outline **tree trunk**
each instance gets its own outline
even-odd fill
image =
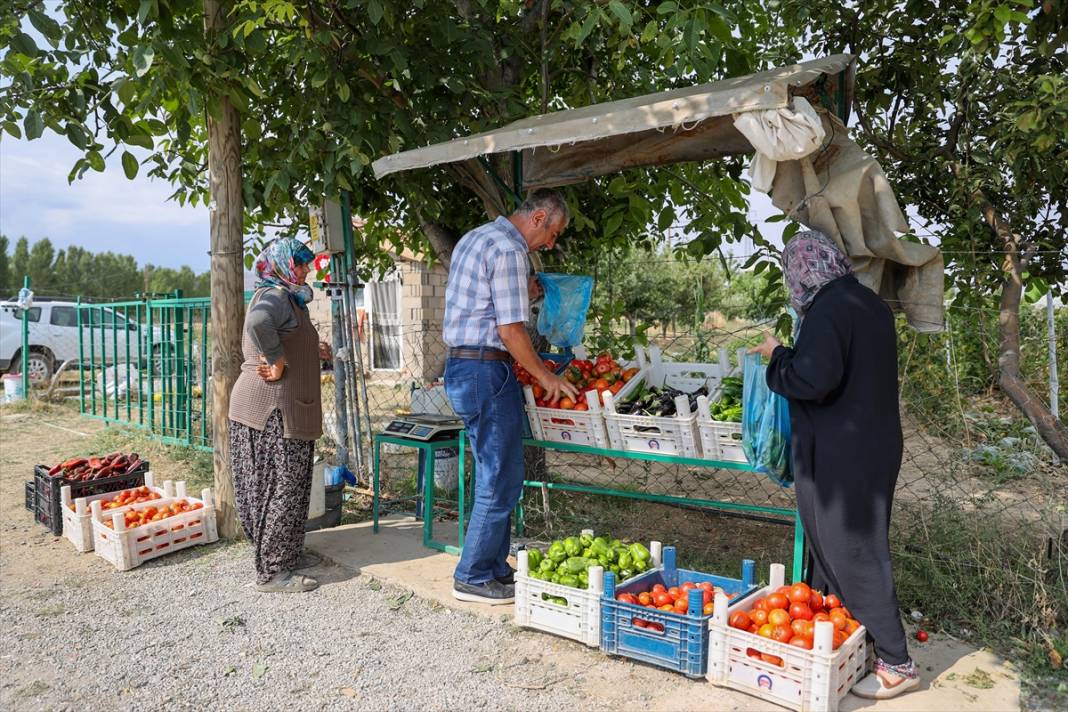
[[[244,314],[243,281],[243,208],[240,154],[240,126],[238,113],[224,94],[216,96],[221,107],[218,119],[208,116],[210,195],[213,208],[210,212],[212,356],[212,433],[218,532],[223,538],[236,538],[239,534],[229,450],[229,407],[231,390],[239,374],[242,360],[241,339]],[[209,36],[225,27],[226,3],[219,0],[204,0],[205,31]]]
[[[1020,239],[998,216],[992,205],[984,202],[982,209],[985,221],[995,232],[1005,246],[1004,277],[1000,302],[999,325],[999,386],[1028,419],[1043,439],[1062,460],[1068,459],[1068,430],[1033,393],[1020,376],[1020,336],[1019,311],[1022,294],[1023,257],[1020,253]]]

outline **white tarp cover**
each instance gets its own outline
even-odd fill
[[[576,183],[629,168],[714,159],[728,155],[758,153],[751,168],[755,186],[769,192],[775,205],[808,227],[825,232],[843,246],[853,262],[860,280],[905,314],[911,326],[920,331],[939,331],[943,324],[943,264],[938,249],[895,237],[909,228],[880,165],[849,138],[842,123],[819,106],[813,84],[824,77],[849,105],[854,72],[852,55],[835,55],[739,78],[531,117],[492,131],[383,157],[372,163],[376,178],[406,170],[456,162],[478,170],[473,160],[486,154],[521,152],[523,188],[530,189]],[[813,114],[818,115],[820,126],[813,126]]]
[[[825,75],[836,75],[851,66],[853,56],[840,54],[745,76],[648,95],[529,117],[497,129],[379,158],[371,165],[377,178],[401,171],[466,160],[489,154],[544,147],[554,149],[582,142],[642,132],[684,129],[704,120],[754,110],[784,108],[790,103],[791,87],[805,87]]]

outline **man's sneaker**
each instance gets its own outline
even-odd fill
[[[509,572],[505,575],[500,577],[496,577],[496,581],[502,584],[509,585],[514,585],[515,581],[514,578],[515,570],[510,568],[509,567]]]
[[[457,600],[494,605],[508,604],[514,602],[514,585],[501,583],[496,580],[492,580],[481,584],[472,584],[454,581],[453,595]]]

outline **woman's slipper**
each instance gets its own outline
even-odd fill
[[[314,590],[320,585],[317,580],[311,577],[284,572],[273,577],[269,582],[256,585],[256,590],[261,592],[274,593],[287,593],[306,592]]]
[[[891,665],[878,658],[872,672],[861,680],[852,688],[851,692],[860,697],[870,699],[889,699],[905,693],[918,687],[920,680],[914,664],[911,660],[903,664],[897,665]],[[897,678],[897,682],[889,685],[883,677]]]

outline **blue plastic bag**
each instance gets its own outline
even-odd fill
[[[558,347],[567,348],[578,346],[581,342],[585,323],[592,296],[593,280],[590,276],[570,275],[538,272],[537,276],[544,292],[544,301],[538,318],[537,329],[552,344]]]
[[[761,361],[760,354],[747,354],[744,360],[743,387],[743,449],[750,464],[782,486],[789,486],[793,481],[790,444],[791,432],[788,401],[770,390],[766,383],[766,367]]]

